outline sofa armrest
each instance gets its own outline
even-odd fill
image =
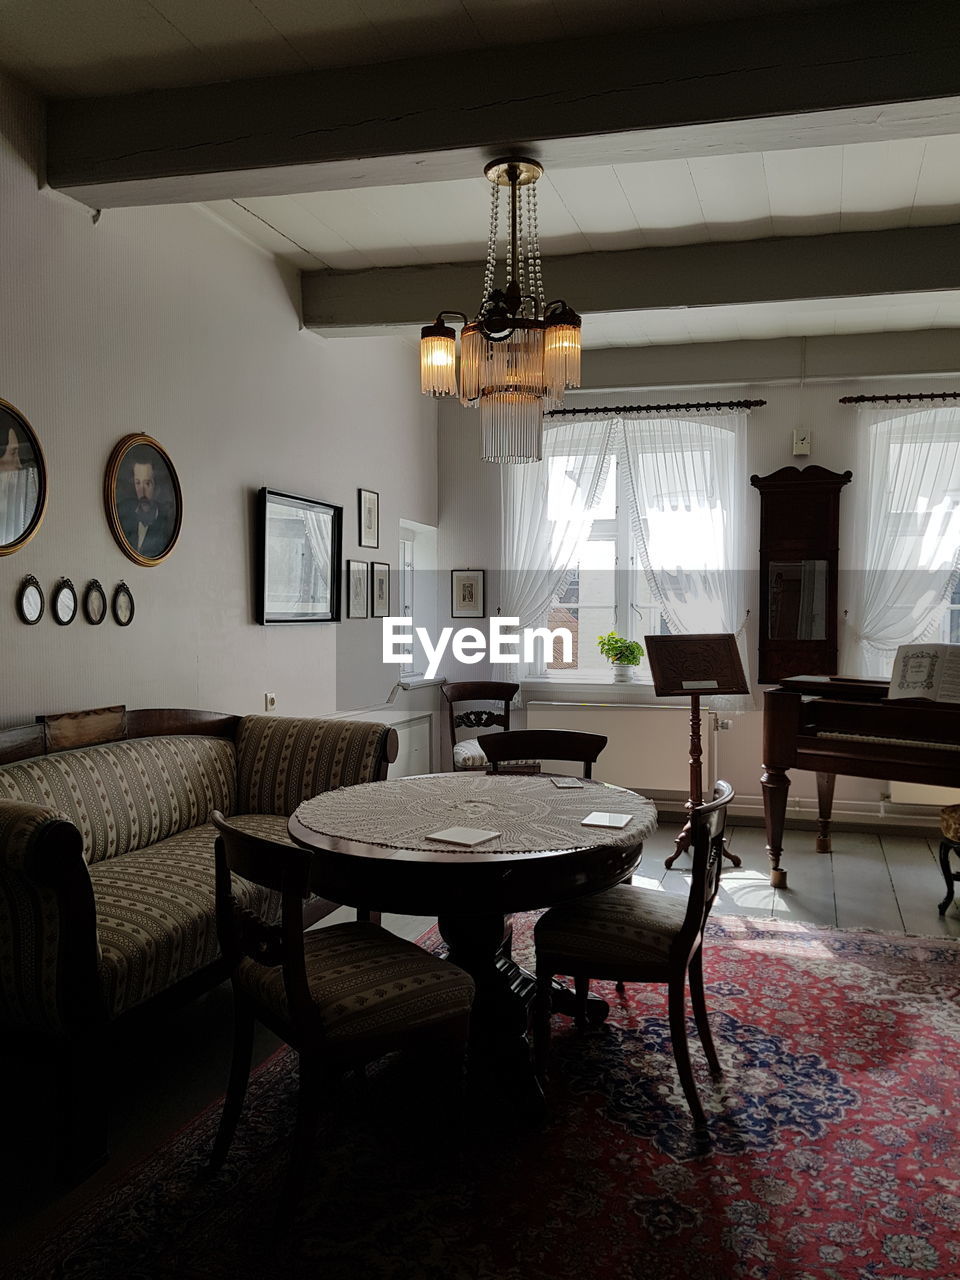
[[[0,1025],[58,1036],[99,1016],[97,973],[98,955],[95,901],[78,828],[49,810],[29,803],[0,801]]]
[[[397,755],[398,743],[396,731],[383,723],[332,719],[294,718],[247,716],[240,723],[237,744],[238,766],[237,813],[265,813],[288,816],[304,800],[331,789],[385,779],[388,765]]]

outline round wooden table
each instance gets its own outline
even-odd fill
[[[436,915],[452,961],[470,973],[477,986],[471,1025],[471,1060],[494,1058],[498,1069],[505,1057],[527,1063],[521,1075],[532,1085],[526,1030],[536,980],[511,959],[509,915],[609,889],[629,875],[640,861],[643,840],[656,826],[656,809],[650,800],[600,782],[584,781],[583,789],[560,789],[548,775],[430,774],[350,787],[322,794],[301,804],[287,823],[292,840],[312,852],[311,886],[324,897],[347,905],[397,913]],[[495,836],[470,848],[427,837],[455,826],[496,831]],[[610,811],[632,815],[624,828],[583,826],[580,821],[592,811]],[[606,1017],[607,1005],[595,1001],[594,1018]]]

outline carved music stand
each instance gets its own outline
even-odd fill
[[[693,807],[703,802],[701,722],[700,698],[704,695],[743,694],[749,692],[734,634],[701,634],[697,635],[653,635],[643,637],[657,697],[689,696],[691,700],[690,721],[690,793],[685,805],[688,815]],[[675,851],[664,861],[668,870],[690,844],[690,816],[675,842]],[[723,854],[737,868],[742,860],[723,847]]]

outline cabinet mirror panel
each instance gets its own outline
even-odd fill
[[[767,622],[768,637],[772,639],[823,640],[827,639],[826,620],[829,565],[826,559],[810,559],[798,561],[771,561],[769,567],[768,612]]]

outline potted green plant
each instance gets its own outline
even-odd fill
[[[632,667],[640,663],[645,653],[643,646],[637,641],[624,638],[613,632],[599,636],[597,641],[600,653],[612,663],[615,682],[630,682],[632,678]]]

